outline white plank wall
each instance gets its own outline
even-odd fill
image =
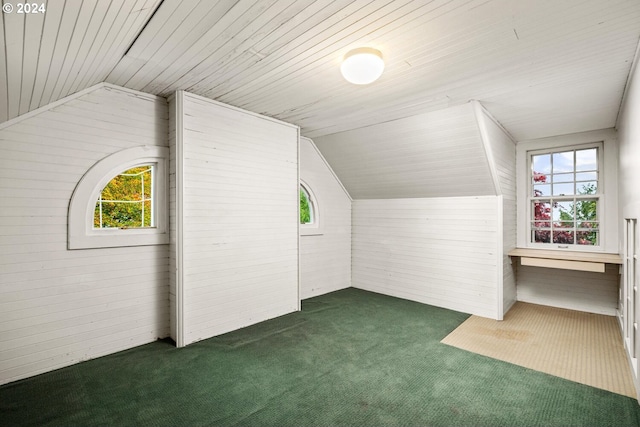
[[[352,219],[352,286],[363,289],[412,300],[445,308],[496,319],[501,313],[497,312],[497,285],[498,269],[496,256],[498,219],[496,195],[479,197],[465,197],[375,200],[354,200]]]
[[[67,211],[72,192],[82,176],[93,164],[114,152],[134,146],[167,144],[167,105],[163,98],[100,85],[93,90],[30,117],[9,122],[0,128],[0,277],[0,383],[5,383],[153,341],[168,334],[168,245],[67,251]]]
[[[639,47],[629,79],[617,126],[618,130],[619,154],[619,187],[620,215],[618,219],[619,231],[619,243],[618,250],[621,255],[630,257],[634,254],[629,254],[624,248],[625,219],[640,219],[640,193],[637,186],[640,181],[640,170],[636,160],[640,158],[640,108],[640,68],[637,64],[640,60],[640,47]],[[623,336],[628,337],[634,332],[636,345],[640,340],[640,332],[636,329],[632,332],[629,327],[629,323],[636,323],[640,317],[640,305],[637,301],[633,304],[635,311],[626,306],[627,297],[632,297],[633,290],[623,285],[620,293],[625,305],[620,305],[618,314],[621,322],[624,326]],[[631,357],[632,353],[627,339],[625,339],[625,347],[630,361],[633,367],[632,371],[636,388],[640,397],[639,359],[636,353],[636,358]],[[637,258],[635,261],[635,286],[640,285],[640,266]],[[625,262],[625,278],[632,273],[628,270],[631,259]],[[640,232],[636,224],[636,245],[640,245]],[[624,314],[631,317],[625,319],[620,317]]]
[[[173,95],[168,101],[169,112],[168,123],[169,165],[169,232],[170,236],[169,249],[169,291],[170,337],[178,344],[177,327],[177,302],[176,298],[177,284],[177,215],[178,206],[176,184],[177,186],[176,163],[177,159],[176,146],[176,99]]]
[[[351,199],[344,189],[311,140],[306,138],[300,138],[300,178],[308,185],[315,196],[318,207],[319,227],[316,234],[301,236],[300,245],[300,288],[301,300],[311,297],[349,287],[351,286]]]
[[[495,190],[472,106],[468,103],[463,105],[358,129],[316,138],[315,142],[354,199],[376,199],[495,195]]]
[[[299,308],[298,281],[298,128],[290,125],[179,91],[176,96],[183,96],[184,107],[182,141],[178,137],[177,144],[182,144],[183,162],[183,235],[184,343],[187,344],[295,311]]]
[[[503,314],[516,302],[516,280],[515,267],[507,253],[516,246],[517,231],[516,218],[516,145],[510,135],[495,120],[484,108],[476,108],[477,116],[482,135],[487,141],[491,157],[491,163],[496,175],[498,184],[497,193],[502,196],[502,252],[501,256],[502,270],[502,296]]]
[[[517,299],[520,301],[599,314],[615,315],[618,303],[619,269],[618,265],[606,265],[605,273],[599,273],[525,266],[521,265],[518,259],[517,274]]]

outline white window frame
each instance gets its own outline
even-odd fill
[[[312,213],[311,212],[312,222],[307,224],[299,224],[300,235],[302,236],[319,235],[323,234],[321,227],[321,218],[320,209],[317,198],[311,188],[306,182],[299,180],[299,187],[304,189],[308,196],[308,201],[310,205]],[[299,215],[298,217],[298,223],[299,221]]]
[[[618,253],[618,229],[617,172],[617,146],[615,130],[611,129],[601,130],[518,142],[516,149],[517,183],[517,247],[524,248],[566,251],[574,251]],[[572,244],[574,245],[534,243],[530,241],[531,231],[531,193],[532,189],[530,183],[530,152],[561,151],[584,147],[598,143],[602,145],[599,155],[599,187],[600,197],[598,217],[600,233],[599,246]]]
[[[167,195],[168,189],[168,148],[155,146],[140,146],[117,152],[101,160],[91,167],[80,180],[73,193],[69,207],[68,222],[68,249],[80,249],[169,244]],[[116,228],[93,228],[96,201],[104,188],[114,177],[125,171],[134,167],[149,164],[154,166],[154,179],[152,199],[154,204],[155,222],[155,227],[133,228],[120,229]]]
[[[527,172],[528,176],[527,201],[527,213],[528,217],[527,226],[527,234],[528,246],[532,248],[549,249],[583,250],[582,247],[587,246],[592,250],[602,250],[602,230],[600,225],[604,223],[604,210],[602,207],[605,202],[603,175],[603,153],[604,149],[602,141],[594,143],[584,144],[573,146],[565,146],[551,149],[549,148],[537,150],[532,150],[527,152]],[[531,224],[533,220],[532,207],[534,200],[539,198],[546,199],[554,199],[557,201],[575,201],[578,199],[592,199],[597,201],[598,208],[596,213],[598,224],[598,245],[586,245],[553,243],[553,232],[550,237],[551,243],[538,243],[531,241],[532,229]],[[590,148],[597,148],[598,156],[597,160],[598,164],[597,174],[598,174],[596,195],[581,195],[575,194],[564,196],[557,196],[549,195],[538,197],[534,197],[533,193],[532,176],[533,170],[531,160],[533,156],[538,155],[551,154],[570,151],[575,151]],[[553,218],[549,221],[553,224]],[[553,171],[549,173],[551,175]]]

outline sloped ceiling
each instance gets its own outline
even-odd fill
[[[462,105],[317,138],[314,141],[353,199],[365,199],[440,197],[492,195],[496,193],[485,151],[472,104]]]
[[[454,106],[477,99],[519,140],[613,126],[640,34],[640,1],[636,0],[316,0],[48,0],[45,13],[2,13],[0,33],[4,49],[0,54],[0,121],[5,121],[102,81],[162,96],[181,89],[299,125],[304,136],[316,137]],[[343,81],[338,69],[341,58],[350,48],[372,46],[382,50],[387,66],[381,80],[362,88]]]

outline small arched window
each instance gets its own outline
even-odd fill
[[[168,208],[167,201],[168,179],[167,164],[168,152],[167,147],[142,146],[123,150],[106,157],[91,167],[81,179],[73,193],[69,207],[68,228],[68,249],[78,249],[165,244],[169,242],[168,229]]]
[[[320,209],[316,198],[313,192],[307,184],[303,182],[300,182],[299,190],[300,204],[300,235],[318,235],[322,234],[321,227]]]
[[[315,210],[314,202],[311,197],[308,190],[302,185],[300,185],[300,224],[306,225],[307,224],[313,224],[316,215]]]
[[[151,164],[145,164],[126,170],[112,178],[100,193],[95,207],[93,228],[97,229],[108,228],[134,228],[155,227],[155,221],[153,197],[155,181],[154,176],[155,166]]]

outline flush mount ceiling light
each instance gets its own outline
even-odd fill
[[[384,69],[384,62],[382,58],[382,54],[379,50],[372,48],[364,47],[351,50],[345,55],[340,68],[343,76],[347,81],[354,84],[363,85],[371,83],[380,77]]]

